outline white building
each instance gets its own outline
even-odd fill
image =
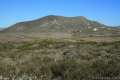
[[[94,28],[93,31],[97,31],[98,29],[99,28]]]

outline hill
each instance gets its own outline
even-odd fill
[[[75,33],[77,32],[77,34],[88,34],[86,35],[90,34],[105,35],[111,35],[115,34],[116,35],[117,33],[117,36],[120,32],[120,30],[116,29],[118,28],[113,28],[100,23],[99,22],[90,20],[82,16],[74,17],[68,17],[60,16],[52,15],[48,15],[50,16],[46,16],[42,18],[30,21],[28,21],[17,23],[13,25],[8,28],[3,30],[3,32],[10,32],[14,33],[12,32],[19,33],[31,33],[42,32],[40,33],[49,32],[54,32]]]

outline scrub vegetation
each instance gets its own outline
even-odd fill
[[[39,40],[27,42],[10,42],[0,43],[0,79],[3,80],[100,80],[104,78],[109,79],[114,79],[118,80],[120,76],[120,41],[107,42],[103,42],[81,41],[76,41],[76,42],[52,39],[46,39],[42,40]]]

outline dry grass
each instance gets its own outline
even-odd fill
[[[0,43],[0,75],[2,79],[2,80],[6,80],[2,78],[8,78],[8,80],[55,80],[93,80],[93,78],[98,77],[110,77],[108,78],[119,77],[120,75],[120,68],[119,70],[120,64],[120,41],[110,42],[93,42],[89,41],[89,42],[82,41],[78,41],[74,42],[61,40],[53,39],[45,39],[43,40],[38,40],[26,42],[12,42]]]

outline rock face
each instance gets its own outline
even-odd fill
[[[119,30],[115,28],[112,28],[98,22],[94,21],[92,21],[82,16],[74,17],[70,17],[58,16],[54,15],[51,15],[44,17],[36,20],[23,22],[17,23],[2,31],[4,32],[8,32],[27,33],[42,32],[60,32],[64,33],[62,32],[69,33],[76,32],[80,32],[80,34],[108,34],[106,33],[114,34],[112,33],[118,34],[119,32]]]

